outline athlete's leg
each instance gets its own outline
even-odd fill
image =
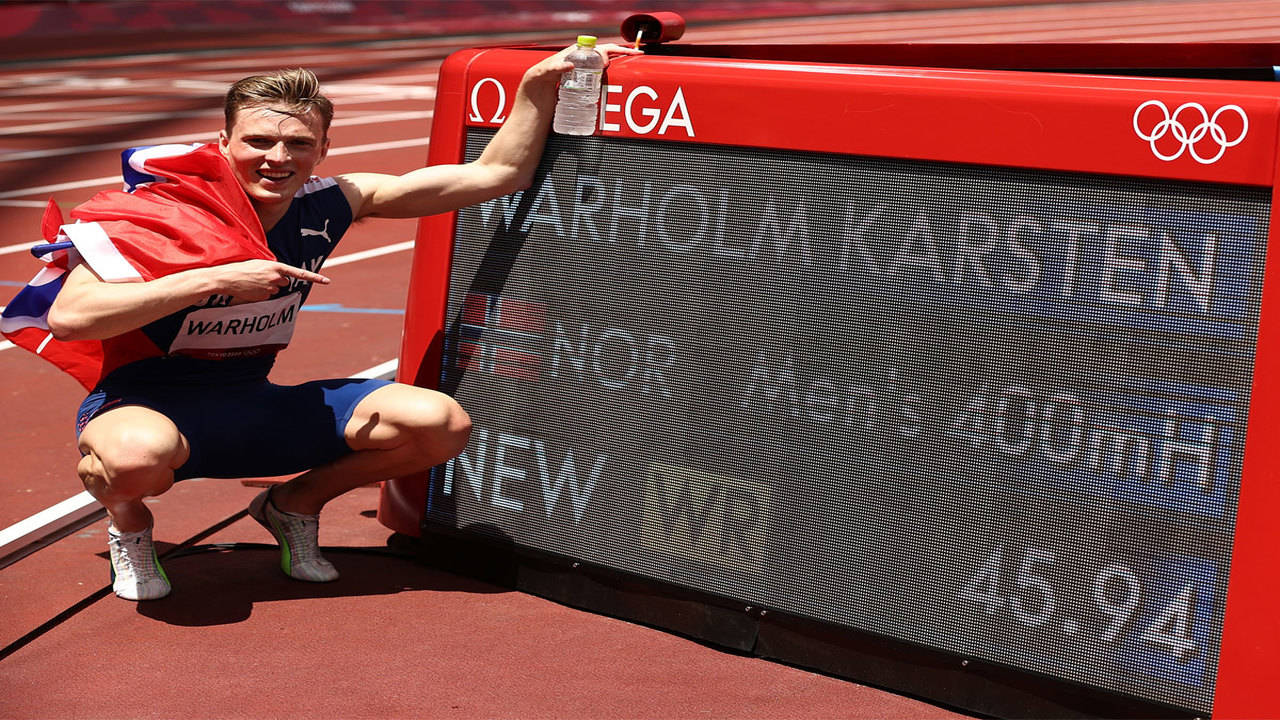
[[[454,457],[465,448],[471,429],[470,418],[457,402],[447,395],[428,389],[402,384],[391,384],[375,390],[360,400],[345,428],[344,435],[353,452],[327,465],[315,468],[273,489],[271,496],[274,505],[280,510],[314,516],[328,501],[362,485],[424,470]]]
[[[138,532],[152,526],[152,514],[142,501],[145,497],[158,495],[168,490],[173,484],[175,470],[186,461],[190,453],[188,442],[172,421],[159,412],[138,406],[125,406],[109,410],[88,421],[79,436],[79,448],[83,456],[78,466],[79,475],[87,491],[105,507],[115,529],[124,533]]]

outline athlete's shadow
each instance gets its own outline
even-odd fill
[[[408,592],[463,593],[502,593],[510,589],[441,571],[403,554],[376,547],[358,548],[323,548],[326,556],[342,574],[338,580],[330,583],[312,583],[293,580],[281,572],[279,550],[274,546],[238,543],[232,546],[204,546],[163,559],[166,572],[173,584],[173,592],[165,599],[137,603],[138,614],[177,626],[211,626],[237,623],[248,619],[257,603],[307,599],[352,598]],[[335,605],[333,612],[337,614],[352,610],[352,605]]]
[[[418,375],[412,381],[418,386],[436,388],[449,395],[456,395],[466,376],[465,363],[458,362],[464,306],[456,303],[457,297],[470,297],[478,295],[501,296],[530,240],[530,224],[532,212],[544,187],[552,181],[552,171],[557,172],[562,187],[575,187],[582,168],[597,168],[602,161],[606,145],[596,138],[575,138],[553,135],[548,141],[541,161],[533,175],[529,187],[522,190],[509,219],[500,208],[492,211],[499,218],[489,232],[479,263],[466,274],[455,277],[451,281],[466,284],[465,294],[454,293],[455,305],[453,315],[446,320],[443,337],[437,336],[423,351],[423,358],[445,358],[444,368],[438,368],[432,362],[420,362]],[[482,231],[473,226],[457,235],[476,235],[467,239],[468,244],[481,242]],[[585,193],[595,192],[595,187],[584,188]],[[577,198],[575,202],[586,202],[588,198]],[[493,202],[505,203],[505,199]]]

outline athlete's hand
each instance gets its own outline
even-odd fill
[[[558,85],[561,75],[575,67],[566,59],[578,46],[574,44],[539,62],[526,71],[525,80],[537,83]],[[596,45],[595,51],[603,58],[606,69],[612,57],[620,55],[633,55],[644,54],[640,49],[609,43]]]
[[[307,270],[275,261],[257,259],[222,265],[209,268],[215,275],[216,293],[224,295],[228,295],[240,302],[256,302],[268,299],[276,294],[279,289],[290,285],[297,281],[321,284],[329,284],[329,278]]]

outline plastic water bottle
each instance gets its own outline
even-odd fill
[[[587,136],[595,132],[598,116],[598,101],[600,94],[604,60],[595,50],[597,37],[582,34],[577,39],[577,47],[566,59],[574,65],[574,69],[563,73],[559,86],[558,97],[553,124],[554,131],[561,134]]]

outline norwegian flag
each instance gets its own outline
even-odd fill
[[[69,213],[76,222],[65,225],[60,210],[51,198],[40,227],[45,241],[31,250],[45,265],[0,314],[0,335],[42,357],[68,373],[87,388],[93,388],[102,377],[123,364],[166,353],[138,329],[104,341],[60,341],[52,337],[47,324],[48,311],[71,269],[84,262],[105,282],[143,282],[184,270],[258,258],[274,260],[257,215],[215,144],[157,146],[123,152],[125,190],[99,193]]]
[[[545,328],[546,305],[528,301],[481,293],[469,293],[464,300],[456,363],[460,369],[477,371],[529,381],[538,381],[541,375],[542,359],[539,349]]]

